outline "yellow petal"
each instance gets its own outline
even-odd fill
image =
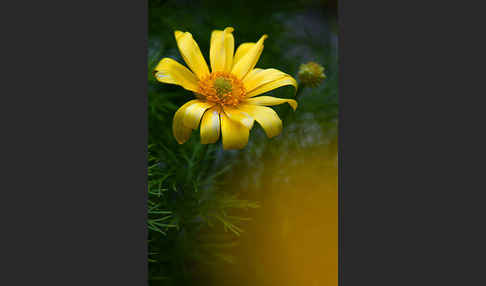
[[[214,106],[214,103],[207,102],[199,100],[196,100],[189,106],[185,109],[183,120],[184,125],[189,128],[193,129],[197,129],[199,125],[201,118],[206,110],[211,107]]]
[[[204,58],[201,53],[199,46],[193,38],[191,33],[187,32],[175,31],[174,33],[177,43],[180,52],[184,60],[189,67],[196,75],[200,79],[204,77],[209,75],[209,70],[206,62]]]
[[[210,60],[212,72],[219,71],[224,71],[229,72],[231,69],[233,64],[234,42],[234,38],[232,34],[234,30],[231,26],[222,31],[218,30],[213,31],[211,35],[210,48]]]
[[[233,121],[237,122],[241,124],[250,129],[252,128],[254,123],[254,119],[248,114],[238,109],[233,107],[225,106],[224,109],[225,114]]]
[[[294,86],[295,90],[297,90],[297,84],[296,80],[292,77],[288,75],[286,75],[279,79],[277,79],[262,85],[247,93],[245,97],[252,97],[269,91],[283,86],[290,85]]]
[[[296,101],[292,99],[287,99],[279,98],[268,96],[260,96],[258,97],[248,98],[244,101],[245,103],[258,105],[269,106],[279,105],[285,103],[289,103],[289,104],[295,112],[298,105],[297,101]]]
[[[180,37],[184,35],[186,33],[179,31],[175,31],[174,33],[176,40],[177,41],[178,41]]]
[[[262,70],[260,69],[256,69],[251,72],[244,78],[243,83],[247,92],[249,93],[257,88],[269,83],[275,81],[282,79],[286,77],[291,77],[291,76],[283,72],[276,69],[271,68]],[[257,70],[257,72],[253,71]]]
[[[255,68],[249,72],[245,77],[243,81],[243,82],[247,81],[250,81],[254,79],[260,72],[264,71],[264,69],[259,68]]]
[[[192,132],[192,129],[187,127],[183,124],[183,120],[185,113],[186,108],[191,105],[198,101],[199,100],[192,100],[186,103],[177,110],[173,118],[173,126],[172,124],[173,130],[173,134],[176,140],[179,144],[182,144],[186,142],[189,138]]]
[[[176,61],[170,58],[163,58],[156,67],[155,70],[156,71],[155,76],[157,80],[164,83],[180,85],[187,90],[193,91],[197,91],[198,87],[197,78],[190,70]]]
[[[282,122],[279,117],[277,113],[272,109],[268,107],[261,106],[248,104],[241,104],[240,107],[241,110],[249,114],[262,126],[267,136],[270,138],[274,137],[280,134],[282,129]]]
[[[252,47],[256,44],[252,42],[246,42],[248,43],[243,43],[239,45],[235,53],[233,62],[233,66],[244,56],[246,55],[251,48]]]
[[[263,44],[264,40],[269,36],[263,35],[255,45],[251,46],[244,56],[240,59],[238,61],[233,67],[231,72],[239,79],[243,79],[247,73],[251,71],[255,66],[263,50]]]
[[[200,130],[201,142],[203,144],[208,144],[217,142],[219,138],[220,132],[220,114],[219,116],[220,111],[218,107],[212,107],[204,113],[202,118]]]
[[[241,149],[247,145],[249,136],[249,129],[243,125],[228,118],[224,112],[220,113],[223,149],[227,150],[230,149]]]

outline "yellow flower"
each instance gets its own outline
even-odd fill
[[[157,80],[164,83],[180,85],[185,89],[194,92],[197,98],[189,101],[177,110],[173,119],[173,134],[179,144],[185,143],[189,138],[193,130],[200,126],[201,144],[208,144],[217,142],[222,132],[223,149],[240,149],[246,146],[248,142],[249,132],[256,120],[261,125],[269,138],[279,135],[282,129],[282,123],[276,112],[267,106],[289,103],[295,111],[298,103],[292,99],[284,99],[267,96],[256,96],[271,90],[287,85],[293,85],[297,90],[297,84],[294,78],[276,69],[266,69],[254,68],[263,50],[263,43],[268,35],[264,35],[255,43],[242,43],[234,54],[234,45],[233,28],[229,27],[222,31],[216,30],[212,32],[210,42],[210,55],[211,73],[196,42],[189,32],[175,31],[175,38],[180,52],[189,69],[170,58],[163,58],[155,68]]]

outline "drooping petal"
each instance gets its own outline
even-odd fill
[[[201,118],[206,110],[214,106],[214,103],[199,100],[195,100],[192,104],[185,109],[183,121],[184,125],[189,128],[193,129],[197,129],[199,125]]]
[[[210,48],[210,60],[212,72],[219,71],[223,71],[230,72],[233,64],[234,42],[234,38],[232,34],[234,30],[231,26],[222,31],[218,30],[213,31],[211,35]]]
[[[223,112],[220,113],[223,149],[227,150],[230,149],[241,149],[247,145],[249,136],[249,129],[245,126],[239,123],[232,120]]]
[[[235,66],[238,61],[244,56],[248,53],[248,51],[257,43],[250,42],[246,42],[248,43],[243,43],[239,45],[235,53],[233,62],[233,66]]]
[[[202,118],[200,130],[201,142],[203,144],[209,144],[217,142],[219,138],[220,134],[220,112],[219,108],[215,106],[211,108],[205,112]]]
[[[262,70],[258,69],[254,69],[258,72],[251,72],[244,78],[243,83],[247,92],[249,93],[259,87],[271,82],[285,78],[292,78],[291,76],[283,72],[276,69],[271,68]]]
[[[262,126],[267,136],[267,137],[271,138],[276,136],[280,134],[282,130],[282,122],[277,113],[272,109],[268,107],[261,106],[248,104],[241,104],[240,107],[241,110],[249,114]]]
[[[255,45],[251,46],[244,56],[240,59],[238,61],[233,67],[231,73],[241,80],[245,77],[246,74],[252,70],[255,66],[263,50],[263,44],[264,40],[269,36],[263,35]]]
[[[189,139],[192,132],[192,129],[185,126],[183,122],[183,120],[185,113],[186,108],[191,105],[198,101],[199,100],[192,100],[186,103],[177,110],[173,118],[173,126],[172,124],[173,130],[173,134],[176,140],[179,144],[183,144],[184,143]]]
[[[224,106],[224,111],[227,116],[233,121],[237,122],[245,126],[249,129],[251,129],[252,128],[254,123],[254,119],[247,113],[237,108],[228,106]]]
[[[262,94],[269,91],[283,86],[290,85],[294,86],[295,90],[297,90],[297,84],[296,80],[292,77],[288,75],[287,75],[283,77],[272,81],[262,85],[247,93],[246,96],[247,98]]]
[[[293,110],[295,111],[298,105],[297,101],[296,101],[292,99],[287,99],[279,98],[268,96],[257,96],[259,97],[248,98],[243,102],[250,104],[266,106],[270,106],[279,105],[285,103],[289,103]]]
[[[203,56],[197,43],[193,38],[191,33],[187,32],[175,31],[174,33],[179,50],[184,60],[189,67],[194,73],[200,79],[209,75],[209,70],[206,62]]]
[[[155,74],[156,79],[161,82],[171,84],[175,84],[181,86],[187,90],[193,91],[197,91],[198,87],[197,78],[191,71],[181,64],[174,60],[170,58],[163,58],[155,68],[156,73]]]

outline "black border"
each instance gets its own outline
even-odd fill
[[[147,157],[147,0],[135,1],[113,1],[6,1],[1,3],[2,25],[2,97],[9,103],[2,103],[2,178],[0,183],[2,228],[0,285],[147,285],[146,171]]]
[[[485,185],[472,174],[483,169],[469,162],[476,159],[485,144],[477,144],[477,130],[482,130],[484,123],[477,116],[485,113],[476,108],[485,106],[474,101],[484,93],[484,80],[480,80],[484,67],[484,36],[484,19],[481,8],[473,6],[474,2],[414,1],[353,1],[339,0],[340,47],[339,187],[340,197],[340,285],[484,285],[485,278],[473,257],[477,257],[479,246],[484,244],[484,236],[478,237],[476,231],[485,221],[478,211],[483,209],[483,200],[478,198]]]

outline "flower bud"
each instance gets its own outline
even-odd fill
[[[315,62],[309,62],[306,64],[301,64],[299,69],[298,76],[302,84],[312,87],[317,87],[322,81],[322,80],[326,78],[326,76],[324,73],[324,67]]]

